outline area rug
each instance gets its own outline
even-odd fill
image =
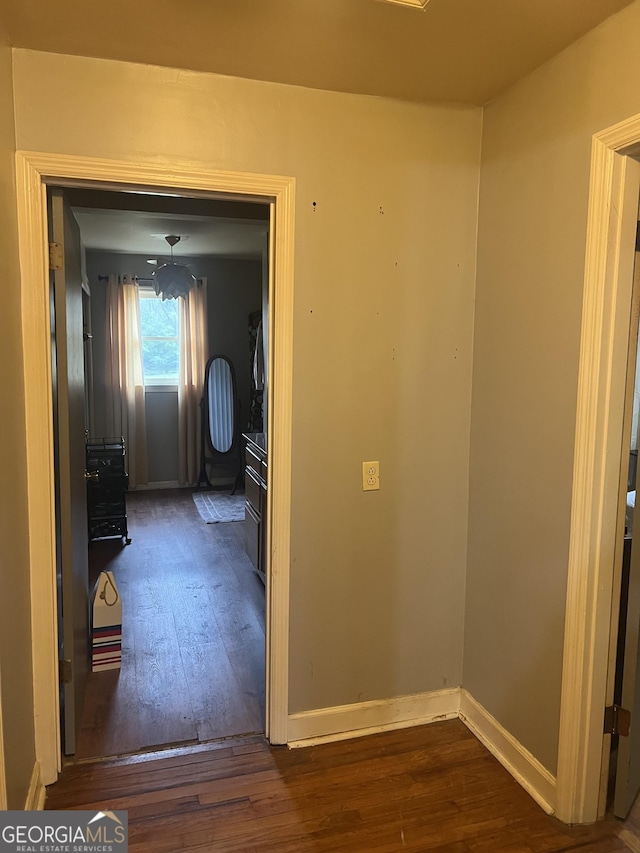
[[[232,495],[213,492],[205,493],[192,493],[193,500],[203,520],[207,523],[232,522],[243,521],[245,517],[244,507],[245,503],[245,494],[238,494]]]

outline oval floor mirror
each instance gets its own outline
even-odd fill
[[[239,411],[235,374],[232,362],[224,355],[214,355],[206,363],[203,391],[201,402],[201,457],[198,487],[219,488],[211,481],[214,479],[233,478],[232,495],[242,482],[242,471],[240,450]]]

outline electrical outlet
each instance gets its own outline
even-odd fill
[[[362,472],[363,482],[362,487],[364,491],[371,490],[378,490],[380,487],[380,469],[378,461],[362,462]]]

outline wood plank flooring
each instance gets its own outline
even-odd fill
[[[89,550],[92,585],[101,569],[113,570],[123,603],[123,645],[121,670],[90,674],[75,759],[118,755],[180,743],[198,743],[219,738],[264,731],[265,659],[264,589],[243,548],[243,522],[205,524],[197,512],[189,490],[129,493],[127,501],[130,546],[123,546],[121,540],[103,540],[92,543]]]
[[[357,739],[293,750],[271,747],[258,737],[185,750],[168,757],[144,756],[128,761],[81,763],[65,768],[58,783],[48,790],[47,809],[128,809],[131,853],[308,853],[418,853],[425,850],[434,853],[605,853],[640,851],[640,822],[637,806],[624,824],[611,817],[590,827],[567,827],[543,812],[460,721],[454,720]]]

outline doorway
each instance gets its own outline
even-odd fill
[[[51,412],[50,407],[51,365],[48,348],[49,330],[47,283],[44,187],[50,185],[166,193],[191,197],[244,198],[265,200],[270,206],[270,327],[278,331],[269,338],[269,377],[274,399],[268,415],[269,454],[271,459],[267,543],[271,569],[266,588],[266,734],[271,743],[287,742],[288,697],[289,563],[291,436],[291,383],[293,276],[293,179],[261,175],[198,171],[174,166],[170,172],[154,166],[56,155],[19,153],[17,173],[21,267],[23,275],[23,335],[32,344],[25,348],[26,402],[26,429],[28,444],[29,519],[32,563],[34,692],[37,755],[43,785],[54,783],[60,766],[59,712],[56,641],[55,530]]]
[[[574,463],[557,778],[556,817],[567,823],[590,823],[602,816],[608,750],[603,741],[604,708],[609,700],[607,678],[611,663],[610,652],[616,558],[623,425],[635,239],[640,183],[640,166],[634,158],[640,144],[640,116],[635,116],[592,137],[591,172],[586,242],[583,308]]]
[[[227,494],[235,483],[226,481],[224,468],[209,471],[217,491],[206,496],[226,506],[233,502],[233,519],[227,524],[204,524],[194,502],[203,496],[197,487],[198,469],[195,451],[200,445],[196,399],[190,402],[191,435],[179,435],[179,363],[193,353],[188,336],[203,328],[197,381],[202,385],[206,358],[214,352],[226,355],[234,367],[238,407],[234,460],[241,458],[241,432],[263,432],[262,411],[251,404],[256,396],[251,367],[251,318],[268,304],[268,275],[263,279],[263,256],[267,249],[268,204],[257,202],[197,199],[71,188],[52,191],[51,220],[67,223],[58,240],[64,249],[65,269],[54,273],[54,286],[68,291],[82,287],[84,314],[85,377],[84,425],[92,452],[87,474],[115,444],[110,437],[126,432],[124,462],[129,471],[129,490],[116,507],[125,518],[110,518],[115,506],[112,479],[107,472],[104,486],[89,483],[88,589],[82,590],[82,567],[70,590],[62,573],[63,614],[87,611],[101,572],[112,572],[122,610],[122,663],[94,660],[94,671],[84,674],[78,655],[62,654],[77,689],[65,686],[61,692],[63,753],[78,760],[153,750],[264,731],[265,665],[264,586],[256,575],[244,547],[244,496]],[[142,336],[139,353],[145,383],[139,424],[121,419],[113,402],[120,392],[109,385],[120,380],[109,360],[121,350],[111,339],[117,330],[115,295],[124,287],[137,304]],[[164,234],[181,235],[175,260],[192,274],[197,292],[184,301],[201,314],[199,323],[182,323],[183,305],[156,294],[154,272],[170,260]],[[60,636],[82,643],[83,625],[75,625],[69,627],[63,617]],[[189,471],[179,472],[178,456],[188,457],[188,448],[178,449],[188,438],[193,462]],[[65,321],[59,328],[80,347],[80,329],[72,336]],[[66,246],[65,234],[77,234],[73,247]],[[89,635],[84,631],[84,657],[88,657]],[[76,420],[81,419],[82,407],[75,407]],[[136,459],[127,452],[133,445]]]
[[[636,734],[640,712],[636,698],[640,620],[639,613],[638,579],[640,575],[640,551],[635,508],[637,489],[638,428],[640,413],[640,341],[638,336],[640,316],[640,256],[639,251],[640,221],[636,233],[636,248],[631,301],[622,440],[622,462],[620,475],[617,538],[614,569],[610,648],[603,760],[603,790],[601,794],[601,814],[611,810],[616,817],[624,820],[629,816],[640,788],[640,747]]]

